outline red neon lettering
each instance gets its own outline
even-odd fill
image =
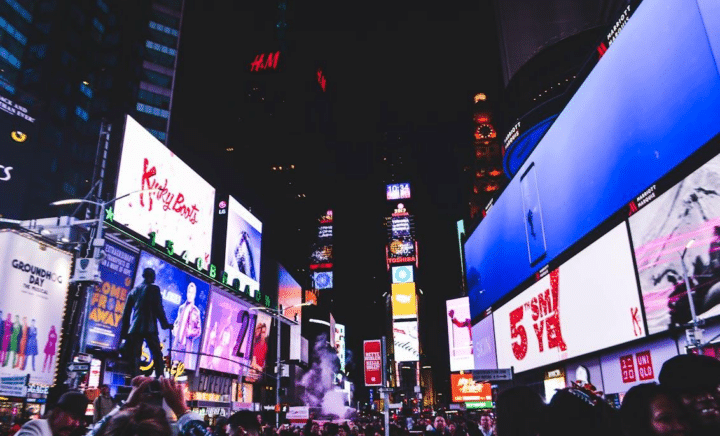
[[[254,61],[251,64],[251,71],[259,71],[262,67],[263,66],[264,54],[261,54],[256,56]]]
[[[509,313],[510,319],[510,333],[512,338],[518,338],[520,341],[512,343],[512,350],[515,357],[518,361],[524,359],[527,353],[528,344],[526,331],[524,326],[520,324],[523,318],[524,314],[523,306],[521,306]]]

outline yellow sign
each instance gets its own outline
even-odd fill
[[[417,317],[417,300],[415,288],[415,283],[411,282],[412,283],[400,283],[392,284],[392,304],[393,318],[406,317]]]

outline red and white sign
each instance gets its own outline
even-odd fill
[[[368,386],[382,386],[382,347],[381,340],[366,340],[363,347],[364,353],[364,363],[365,385]]]
[[[633,355],[626,355],[619,358],[622,377],[623,383],[631,383],[637,381]]]
[[[163,247],[168,240],[173,241],[176,252],[186,251],[190,261],[200,258],[205,266],[209,264],[211,251],[215,189],[146,130],[135,120],[127,116],[116,193],[116,197],[124,197],[114,203],[114,220],[147,238],[150,232],[156,232],[155,242]],[[153,193],[136,191],[154,189]]]
[[[636,358],[638,374],[640,380],[643,381],[653,380],[655,378],[654,373],[651,356],[650,349],[642,352],[636,353]]]
[[[567,359],[623,343],[645,335],[640,309],[640,304],[631,255],[629,239],[625,224],[621,224],[567,262],[540,279],[526,290],[495,311],[494,322],[497,347],[498,367],[503,368],[513,367],[519,372]]]

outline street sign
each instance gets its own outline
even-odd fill
[[[68,364],[67,369],[70,372],[85,372],[90,370],[90,364],[88,363],[83,363],[73,362]]]
[[[100,283],[102,281],[100,276],[98,260],[93,258],[76,258],[74,269],[74,274],[69,281],[72,283],[80,281],[88,281]]]
[[[392,393],[394,390],[394,388],[388,387],[379,387],[378,390],[381,393]]]
[[[473,380],[478,381],[507,381],[513,379],[513,373],[512,369],[483,369],[479,370],[472,370]]]

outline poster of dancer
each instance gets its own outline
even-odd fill
[[[225,262],[224,270],[229,274],[229,284],[235,279],[240,279],[240,290],[244,291],[248,285],[250,296],[254,296],[259,290],[261,251],[262,233],[262,223],[237,201],[233,197],[229,197]]]

